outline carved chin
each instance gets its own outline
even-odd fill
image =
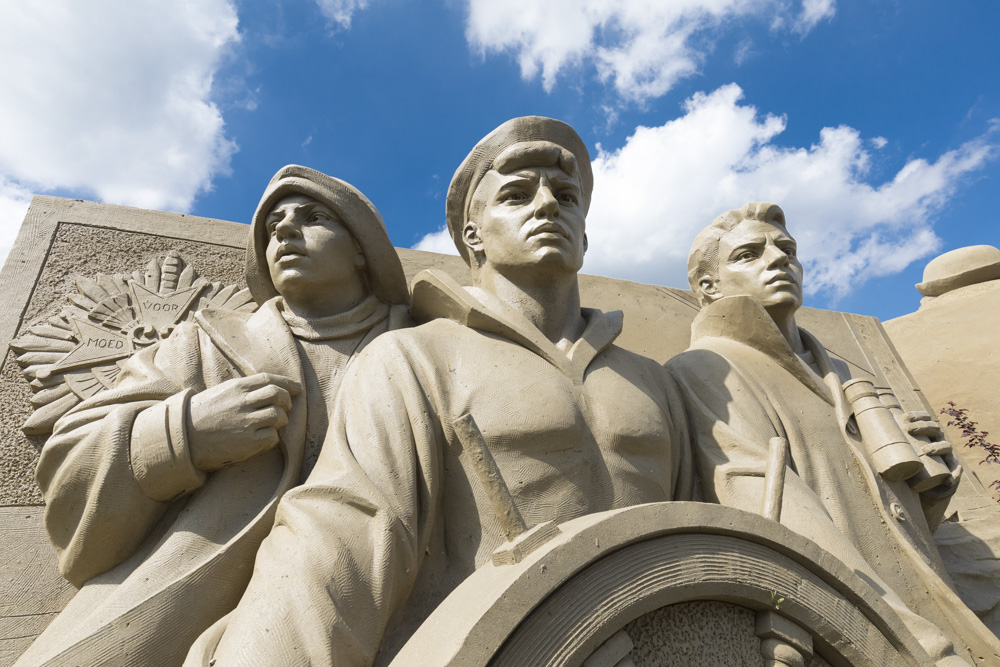
[[[779,307],[790,307],[799,308],[802,304],[803,300],[800,292],[795,292],[788,290],[769,295],[763,301],[766,307],[778,306]]]
[[[284,267],[279,269],[275,269],[271,271],[271,278],[276,290],[281,294],[285,288],[294,287],[297,283],[308,281],[308,273],[303,271],[298,267]]]

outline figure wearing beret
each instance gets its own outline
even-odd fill
[[[509,499],[528,526],[644,503],[688,497],[690,477],[683,416],[669,375],[655,362],[615,346],[623,315],[581,308],[577,277],[586,247],[585,218],[593,185],[590,160],[582,140],[567,124],[546,118],[528,117],[507,121],[478,143],[454,175],[447,198],[447,224],[470,270],[473,286],[464,288],[446,276],[426,271],[414,279],[412,311],[420,326],[383,335],[363,352],[342,384],[343,395],[364,396],[366,401],[339,401],[318,464],[305,484],[286,495],[278,509],[275,526],[260,550],[251,584],[224,631],[200,638],[186,664],[255,665],[284,664],[339,665],[386,664],[441,600],[504,544],[509,525],[497,507]],[[496,477],[484,479],[476,465],[487,458],[495,463]]]
[[[254,215],[247,249],[246,280],[259,308],[253,313],[217,310],[200,310],[194,322],[181,324],[167,340],[135,355],[126,364],[115,387],[80,404],[60,420],[42,452],[36,475],[46,500],[45,522],[64,576],[81,591],[21,658],[18,665],[179,665],[196,636],[236,606],[250,577],[257,548],[271,528],[278,499],[305,479],[317,459],[339,384],[356,355],[381,333],[408,325],[408,295],[402,268],[377,210],[357,189],[342,181],[302,166],[287,166],[272,178]]]

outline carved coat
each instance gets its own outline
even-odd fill
[[[17,665],[93,665],[94,655],[105,656],[112,665],[177,665],[199,634],[236,605],[248,581],[257,547],[270,530],[278,498],[301,481],[309,428],[325,422],[325,415],[307,415],[307,406],[324,411],[341,377],[319,378],[304,371],[301,353],[309,343],[343,349],[342,365],[378,334],[407,324],[406,307],[384,305],[372,296],[353,310],[330,319],[329,340],[303,341],[296,338],[280,312],[280,299],[271,299],[253,314],[207,310],[197,313],[197,324],[183,323],[167,340],[130,358],[115,388],[92,397],[61,418],[42,452],[36,475],[46,499],[45,525],[57,550],[61,573],[82,589],[21,658]],[[275,449],[207,475],[193,467],[186,444],[185,413],[189,395],[232,378],[265,371],[290,377],[302,383],[304,391],[293,397],[288,424],[279,431],[280,443]]]
[[[583,309],[587,329],[567,353],[559,350],[523,317],[480,289],[461,287],[446,276],[425,272],[414,281],[414,318],[427,324],[380,337],[359,357],[342,385],[342,396],[363,396],[366,400],[339,400],[318,464],[305,484],[284,496],[273,531],[261,548],[248,592],[224,626],[201,638],[185,664],[208,664],[213,655],[224,665],[302,664],[350,666],[387,663],[427,614],[505,540],[500,523],[452,425],[461,415],[472,414],[526,523],[561,522],[594,512],[688,496],[690,479],[683,414],[669,376],[654,362],[613,345],[622,327],[622,314]]]
[[[802,339],[820,371],[819,375],[796,355],[764,309],[749,297],[726,297],[704,308],[693,323],[690,349],[668,361],[667,368],[677,380],[686,402],[701,490],[706,499],[753,512],[761,513],[770,437],[780,436],[788,439],[789,451],[780,522],[809,538],[867,578],[886,583],[920,619],[887,596],[886,601],[905,617],[912,629],[931,620],[954,642],[961,656],[963,641],[979,655],[994,656],[1000,643],[957,598],[934,543],[918,497],[905,482],[889,482],[875,472],[840,385],[851,376],[846,364],[830,357],[817,339],[800,328]]]

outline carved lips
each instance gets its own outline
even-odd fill
[[[552,221],[545,221],[530,230],[528,234],[529,237],[547,234],[554,234],[567,240],[571,240],[570,233],[559,223]]]
[[[307,253],[301,248],[288,243],[282,243],[278,248],[275,254],[275,260],[276,262],[287,256],[297,256],[306,257]]]
[[[784,284],[797,286],[801,285],[799,279],[793,274],[789,272],[781,272],[766,280],[765,285],[777,285]]]

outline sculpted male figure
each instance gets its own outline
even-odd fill
[[[995,656],[1000,643],[955,596],[933,541],[918,492],[896,474],[880,474],[864,432],[841,386],[852,377],[845,363],[830,358],[819,340],[796,325],[795,315],[802,303],[802,268],[780,207],[766,203],[753,203],[721,215],[695,239],[689,259],[689,280],[703,307],[693,324],[691,348],[666,364],[685,394],[699,476],[707,499],[754,512],[761,512],[769,484],[779,480],[780,516],[773,517],[832,553],[872,584],[901,617],[927,651],[940,665],[967,664],[953,652],[953,643],[967,660],[966,645],[978,656]],[[956,475],[945,468],[946,481],[925,493],[937,499],[954,492]],[[946,442],[932,444],[955,467]],[[941,518],[928,517],[932,526]]]
[[[254,314],[209,309],[199,312],[194,323],[181,324],[167,340],[130,358],[116,387],[86,401],[62,418],[42,452],[36,476],[47,501],[45,520],[64,575],[82,590],[34,644],[17,664],[179,665],[196,636],[235,606],[248,582],[257,547],[270,530],[278,499],[307,476],[318,455],[337,388],[351,359],[380,333],[406,325],[408,296],[402,269],[377,210],[358,190],[339,180],[300,165],[281,169],[269,183],[253,219],[247,251],[246,279],[259,308]]]
[[[563,522],[593,512],[686,496],[689,491],[683,424],[669,376],[654,362],[613,345],[622,327],[622,315],[581,308],[577,279],[586,246],[585,219],[592,188],[590,160],[582,140],[567,124],[546,118],[528,117],[507,121],[478,143],[453,176],[447,200],[448,226],[473,275],[474,288],[464,288],[445,276],[426,272],[414,281],[412,311],[422,326],[381,336],[360,356],[342,385],[342,396],[366,399],[339,401],[320,459],[307,483],[284,497],[271,534],[261,547],[251,584],[222,637],[201,637],[189,664],[259,665],[282,664],[355,665],[386,664],[434,606],[505,543],[504,522],[493,509],[496,489],[483,484],[475,471],[475,445],[464,426],[474,419],[525,523]]]

